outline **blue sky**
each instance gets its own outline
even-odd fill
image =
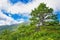
[[[13,4],[15,4],[19,2],[26,4],[32,1],[33,0],[8,0]]]
[[[25,22],[29,20],[30,16],[28,15],[30,14],[33,9],[34,11],[34,8],[37,8],[40,3],[45,2],[43,3],[48,4],[46,5],[54,9],[54,13],[58,13],[58,16],[57,16],[60,21],[60,5],[59,7],[60,1],[59,3],[60,0],[56,1],[58,0],[1,0],[0,3],[0,16],[1,14],[0,18],[1,22],[0,20],[0,25],[7,25],[5,24],[10,25],[12,22],[12,24],[16,23],[15,24],[24,22],[25,20]]]

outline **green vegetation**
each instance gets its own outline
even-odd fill
[[[39,28],[42,24],[43,26],[46,19],[50,19],[52,18],[51,14],[52,16],[53,9],[46,6],[46,4],[42,3],[38,6],[38,7],[33,10],[32,10],[31,14],[32,18],[31,19],[32,23],[30,24],[35,23],[33,24],[38,24]],[[50,17],[49,16],[50,14]],[[40,26],[40,24],[41,24],[41,25]],[[49,18],[48,18],[48,17],[49,17]]]
[[[18,30],[12,31],[7,30],[3,31],[3,32],[0,36],[0,40],[60,40],[60,26],[44,26],[40,27],[40,30],[38,31],[36,31],[36,27],[34,26],[27,26],[29,25],[25,26],[21,25],[23,26],[21,26],[18,28],[16,29]]]
[[[36,25],[38,28],[43,25],[54,25],[57,24],[55,25],[59,24],[59,21],[57,19],[57,14],[53,14],[53,9],[46,6],[46,4],[42,3],[38,6],[38,7],[33,10],[32,9],[31,15],[31,19],[30,17],[31,23],[31,25]],[[46,20],[47,20],[47,21],[46,22]],[[47,23],[49,24],[46,24]]]
[[[46,7],[46,4],[42,3],[41,3],[38,8],[37,8],[33,11],[31,13],[32,18],[29,20],[31,20],[31,24],[26,24],[28,25],[24,24],[21,24],[17,26],[17,28],[12,29],[14,30],[9,30],[7,29],[2,31],[2,33],[0,35],[0,40],[60,40],[60,29],[59,20],[58,22],[57,18],[55,14],[52,14],[53,10],[52,8]],[[50,21],[50,20],[46,22],[44,21],[45,17],[44,19],[46,13],[46,17],[47,15],[51,15],[46,18],[47,19],[53,19],[55,21]],[[42,25],[39,24],[43,23],[42,24]],[[37,19],[38,17],[38,21]],[[37,25],[38,23],[38,27]],[[43,20],[42,21],[42,19],[43,19]]]

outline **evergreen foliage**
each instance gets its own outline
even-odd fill
[[[57,21],[57,17],[54,13],[53,15],[53,9],[46,6],[46,4],[42,3],[38,6],[38,7],[33,10],[32,9],[31,16],[32,16],[30,20],[31,20],[31,25],[38,25],[39,28],[41,25],[46,25],[45,22],[45,20],[50,19],[54,20],[54,23],[56,21],[57,23],[58,19]],[[53,24],[53,23],[52,22],[52,24]]]

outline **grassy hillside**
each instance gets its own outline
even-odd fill
[[[3,32],[0,36],[0,40],[60,40],[60,26],[41,26],[39,30],[37,30],[35,26],[31,26],[27,25],[23,26],[25,25],[20,25],[19,28],[18,27],[15,31],[5,30]]]

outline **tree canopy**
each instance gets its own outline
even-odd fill
[[[34,24],[40,27],[42,25],[44,25],[45,20],[49,19],[53,19],[54,20],[55,19],[56,21],[57,16],[56,18],[56,14],[54,17],[53,10],[53,9],[46,6],[46,4],[42,3],[40,3],[40,5],[38,7],[33,10],[32,9],[31,16],[32,16],[30,20],[31,20],[31,24]],[[50,15],[50,16],[49,17],[49,15]],[[51,15],[52,15],[52,16],[51,17]]]

